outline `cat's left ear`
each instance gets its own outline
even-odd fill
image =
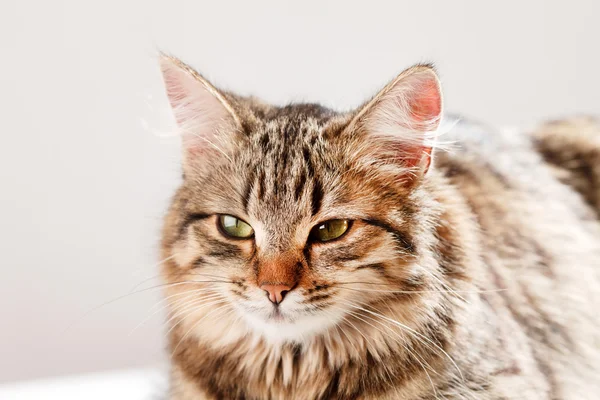
[[[442,115],[442,95],[440,82],[434,68],[430,65],[417,65],[404,71],[381,90],[377,95],[358,110],[347,129],[354,131],[359,130],[365,133],[369,142],[374,144],[383,155],[397,159],[402,165],[419,175],[424,175],[430,168],[436,134]]]

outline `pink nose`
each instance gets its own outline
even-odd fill
[[[291,287],[286,285],[278,285],[264,284],[259,287],[266,292],[270,301],[274,304],[278,304],[282,302],[285,296],[291,289]]]

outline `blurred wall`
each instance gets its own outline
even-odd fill
[[[320,101],[342,109],[357,105],[403,68],[420,61],[435,61],[445,86],[447,109],[489,123],[505,125],[529,125],[547,117],[600,111],[599,1],[417,1],[361,2],[339,1],[266,2],[107,0],[101,2],[83,1],[3,0],[0,6],[0,287],[0,381],[157,363],[164,359],[160,312],[136,329],[159,299],[156,288],[133,294],[85,314],[90,308],[129,293],[136,284],[145,289],[156,285],[160,219],[179,177],[179,141],[168,134],[172,123],[155,61],[156,49],[163,49],[186,60],[223,87],[256,94],[276,103],[294,100]]]

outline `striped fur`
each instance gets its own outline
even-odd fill
[[[561,122],[560,129],[545,127],[535,134],[508,134],[472,124],[458,123],[449,135],[459,144],[451,153],[438,152],[428,173],[414,173],[425,164],[405,161],[388,141],[379,142],[358,120],[363,109],[343,115],[310,103],[277,107],[219,91],[235,118],[230,132],[222,132],[225,154],[216,151],[187,154],[184,182],[176,194],[164,223],[163,242],[165,293],[169,306],[169,346],[172,357],[171,400],[220,399],[594,399],[600,390],[600,317],[600,230],[596,192],[600,185],[598,160],[600,129],[592,122],[585,124],[586,140],[571,140],[584,128],[578,123]],[[257,281],[261,269],[275,262],[286,270],[280,276],[296,283],[275,313]],[[345,236],[328,244],[307,241],[308,233],[317,223],[335,218],[353,220]],[[236,215],[254,226],[255,239],[234,241],[223,236],[216,227],[218,214]]]

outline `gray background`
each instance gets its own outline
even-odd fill
[[[173,127],[155,59],[157,48],[182,57],[223,87],[256,94],[271,101],[316,100],[343,109],[357,105],[402,69],[417,61],[435,61],[443,80],[447,110],[498,125],[527,126],[547,117],[600,111],[599,1],[401,1],[379,2],[321,1],[283,2],[122,1],[3,0],[0,6],[0,192],[0,381],[153,364],[164,359],[160,312],[131,334],[159,298],[156,289],[131,295],[83,316],[89,308],[128,293],[135,285],[147,279],[141,287],[155,286],[160,219],[179,177],[179,141],[169,133]]]

